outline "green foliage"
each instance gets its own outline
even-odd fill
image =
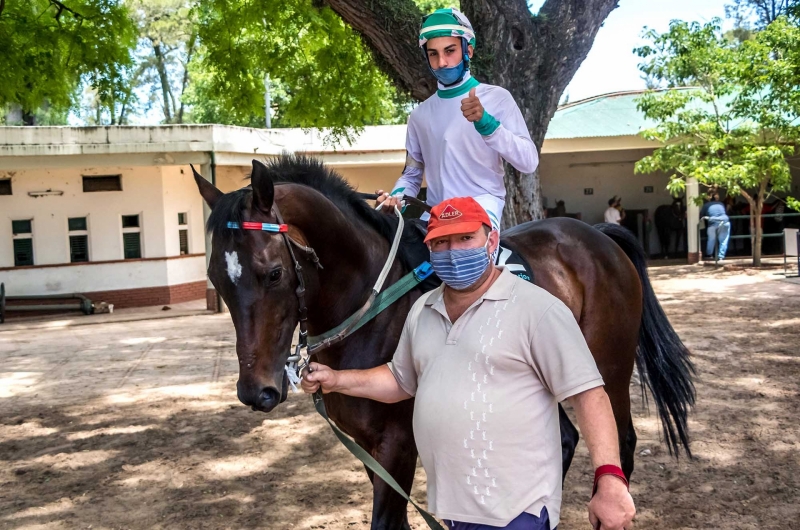
[[[317,8],[311,0],[204,0],[197,6],[200,39],[205,43],[201,53],[202,60],[193,71],[195,82],[188,96],[194,108],[192,119],[200,121],[219,121],[247,125],[264,122],[264,80],[267,73],[272,80],[274,117],[273,122],[276,126],[333,127],[335,134],[346,136],[348,128],[374,124],[398,122],[404,118],[406,100],[399,96],[387,77],[380,71],[358,35],[327,7]]]
[[[665,34],[647,33],[653,44],[635,50],[645,60],[639,67],[647,76],[652,76],[668,87],[692,86],[685,89],[646,93],[637,104],[647,118],[656,121],[656,127],[642,133],[646,139],[659,142],[662,146],[636,164],[636,171],[642,173],[665,171],[669,176],[668,189],[676,195],[685,189],[687,179],[694,178],[702,185],[725,187],[729,193],[742,195],[750,202],[754,215],[760,214],[766,191],[783,192],[790,188],[791,176],[786,157],[793,155],[800,138],[800,96],[796,93],[800,80],[800,28],[782,18],[743,43],[724,38],[717,20],[704,25],[674,21]],[[760,223],[756,223],[757,237],[760,241]]]
[[[124,88],[122,81],[125,70],[131,63],[130,52],[135,43],[135,29],[125,6],[118,0],[40,0],[18,1],[7,1],[0,15],[0,79],[0,107],[17,103],[29,115],[47,103],[51,112],[62,112],[71,106],[81,80],[94,87],[101,101],[108,102],[123,96]]]

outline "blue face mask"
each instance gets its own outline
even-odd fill
[[[462,80],[467,70],[463,59],[459,64],[453,67],[445,67],[438,69],[431,69],[433,74],[442,85],[449,86],[454,84]]]
[[[431,263],[434,271],[447,286],[456,290],[463,290],[474,284],[483,274],[490,264],[490,260],[487,249],[488,239],[486,245],[477,248],[431,252]]]

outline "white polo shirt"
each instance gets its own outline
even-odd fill
[[[525,511],[538,516],[546,505],[553,528],[558,524],[561,500],[562,461],[558,401],[604,384],[574,316],[562,302],[544,290],[521,279],[504,269],[493,285],[454,324],[449,321],[443,299],[443,285],[418,299],[409,314],[390,368],[404,392],[416,396],[413,423],[416,444],[427,475],[429,509],[442,519],[499,526],[504,526]]]

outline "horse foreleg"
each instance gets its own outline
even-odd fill
[[[630,401],[629,386],[625,378],[621,378],[611,384],[607,384],[605,389],[609,397],[614,415],[617,429],[621,466],[624,473],[629,481],[634,467],[634,453],[637,439],[633,426],[630,410]]]
[[[565,478],[574,456],[576,447],[580,437],[579,432],[572,423],[570,419],[564,410],[561,404],[559,404],[559,416],[561,437],[562,455],[562,483]]]
[[[400,485],[408,494],[411,490],[417,461],[417,453],[412,433],[398,427],[394,429],[387,429],[384,433],[377,448],[372,452],[374,457]],[[373,484],[373,505],[371,530],[406,530],[410,529],[407,517],[407,501],[398,494],[378,476],[370,473],[370,477]]]
[[[626,477],[629,482],[634,468],[634,458],[637,441],[637,436],[633,424],[632,417],[629,416],[628,429],[624,447],[620,446],[621,460],[621,466]]]

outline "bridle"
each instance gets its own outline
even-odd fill
[[[288,235],[288,226],[284,221],[277,206],[274,202],[272,208],[278,224],[244,222],[240,223],[229,222],[227,227],[276,233],[282,236],[293,264],[298,283],[295,293],[298,301],[299,323],[299,339],[293,355],[288,358],[285,371],[292,389],[296,392],[302,369],[308,366],[311,355],[342,340],[361,327],[387,307],[413,289],[434,272],[429,262],[423,263],[382,292],[382,287],[394,263],[404,226],[404,221],[400,210],[395,206],[394,211],[398,218],[398,226],[386,261],[368,299],[362,307],[338,326],[317,337],[309,337],[307,329],[307,307],[305,298],[306,290],[302,267],[293,250],[293,245],[309,254],[317,269],[322,267],[314,250],[297,242]],[[322,396],[322,392],[319,388],[313,395],[313,402],[316,410],[330,426],[337,437],[349,451],[402,497],[414,506],[432,530],[445,530],[434,517],[418,505],[402,488],[391,475],[377,460],[337,427],[328,416]],[[308,356],[301,355],[304,348]]]
[[[277,204],[273,204],[271,212],[275,215],[278,224],[247,222],[229,222],[227,228],[264,231],[273,234],[280,234],[289,253],[298,283],[295,292],[298,303],[299,334],[298,341],[293,354],[288,357],[285,371],[292,389],[296,392],[302,369],[308,366],[310,357],[320,350],[336,344],[354,332],[399,298],[414,288],[421,282],[433,273],[429,262],[423,263],[400,280],[381,293],[382,288],[395,260],[404,227],[404,221],[400,211],[396,206],[394,210],[398,220],[398,224],[387,259],[367,300],[358,310],[338,326],[318,336],[308,337],[307,321],[306,287],[303,272],[303,268],[294,251],[293,245],[306,253],[318,269],[323,268],[316,253],[313,248],[300,244],[288,235],[288,226],[284,221]],[[307,355],[302,355],[305,348]]]

